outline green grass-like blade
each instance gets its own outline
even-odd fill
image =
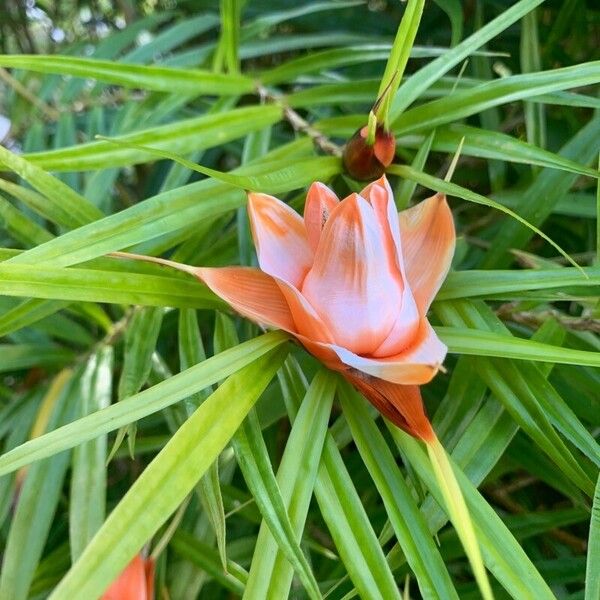
[[[72,453],[72,469],[70,487],[69,524],[69,541],[72,561],[77,560],[102,524],[105,518],[106,470],[107,440],[105,434],[75,447]],[[77,409],[79,418],[110,406],[112,390],[113,349],[109,346],[104,346],[91,356],[78,383],[77,391],[79,396]]]
[[[425,129],[430,129],[483,111],[492,107],[550,92],[563,90],[576,87],[597,84],[600,80],[600,60],[560,69],[517,75],[492,81],[473,88],[456,92],[447,96],[418,106],[405,112],[393,121],[391,125],[394,132],[399,135]]]
[[[592,515],[589,536],[587,561],[585,595],[585,600],[593,600],[600,596],[600,476],[596,485],[592,510]]]
[[[393,165],[388,168],[389,172],[411,179],[424,186],[450,195],[454,195],[474,203],[484,205],[495,209],[508,215],[541,237],[552,246],[575,267],[582,269],[562,248],[547,235],[537,227],[516,213],[502,205],[479,194],[473,192],[450,182],[446,182],[440,179],[415,170],[410,167],[402,165]]]
[[[147,380],[152,366],[152,357],[155,350],[162,322],[164,311],[157,307],[142,307],[136,309],[127,325],[123,355],[123,364],[117,388],[117,399],[120,401],[138,392]],[[121,444],[127,434],[130,454],[133,458],[136,434],[136,427],[135,422],[118,432],[109,456],[109,461]]]
[[[113,85],[163,92],[200,95],[237,95],[252,92],[255,84],[252,79],[241,75],[217,73],[205,70],[191,69],[181,69],[173,67],[147,66],[137,64],[68,56],[48,55],[4,55],[0,56],[0,66],[29,70],[45,74],[49,73],[94,79]]]
[[[26,246],[34,246],[48,241],[54,237],[54,236],[39,224],[29,218],[1,196],[0,197],[0,224],[5,231],[15,240]]]
[[[219,477],[219,466],[217,458],[210,466],[196,488],[202,506],[214,532],[216,538],[222,570],[227,571],[228,562],[226,552],[226,528],[225,515]],[[206,358],[197,318],[196,311],[189,309],[180,310],[178,333],[180,369],[182,371],[207,359]],[[189,417],[204,400],[212,388],[208,388],[199,393],[187,398],[184,403],[185,412]],[[215,345],[215,352],[223,351]],[[226,576],[225,581],[231,581]]]
[[[122,135],[117,139],[135,144],[151,144],[157,148],[184,154],[213,147],[241,137],[252,131],[258,130],[279,121],[282,116],[282,107],[273,104],[258,106],[250,106],[203,115]],[[41,168],[56,171],[79,171],[130,165],[146,161],[148,157],[147,153],[124,148],[118,149],[107,142],[97,141],[45,152],[25,154],[25,159]]]
[[[0,457],[0,474],[8,473],[40,459],[45,458],[150,415],[187,397],[225,378],[251,363],[287,340],[287,336],[279,332],[271,332],[237,346],[215,356],[123,401],[28,442]]]
[[[600,289],[600,267],[584,267],[585,278],[579,269],[572,268],[552,269],[500,270],[482,270],[454,271],[449,274],[440,291],[436,297],[436,301],[440,301],[470,297],[483,297],[529,290],[560,289],[574,286],[590,287]]]
[[[526,14],[544,1],[542,0],[520,0],[462,42],[415,73],[399,88],[391,109],[390,115],[392,122],[425,91],[437,80],[455,66],[459,64],[473,52],[517,21]]]
[[[54,315],[59,311],[68,306],[69,302],[57,301],[48,302],[44,300],[32,299],[28,299],[7,310],[0,317],[0,337],[12,332],[36,323]],[[72,328],[68,327],[66,330],[70,339],[73,339],[72,332]]]
[[[415,191],[417,184],[414,180],[405,179],[399,184],[397,189],[394,194],[395,203],[398,211],[404,210],[409,207],[411,199]],[[417,171],[423,171],[434,141],[437,135],[437,131],[433,130],[427,137],[419,147],[415,156],[410,166]]]
[[[546,413],[540,405],[535,393],[526,377],[513,362],[505,358],[492,360],[481,355],[474,359],[478,373],[518,424],[559,467],[568,478],[587,494],[591,495],[593,485],[583,467],[574,457],[552,426]],[[465,324],[487,328],[493,323],[492,315],[486,315],[487,311],[477,310],[477,304],[472,305],[466,301],[440,306],[436,309],[443,321],[455,324]],[[504,328],[498,321],[498,325],[492,325],[496,330]]]
[[[427,443],[427,449],[432,465],[435,476],[444,500],[444,504],[447,510],[467,555],[481,594],[484,600],[493,600],[493,595],[481,555],[479,544],[466,503],[450,462],[444,449],[436,437],[431,443]]]
[[[72,268],[68,269],[45,268],[22,265],[0,264],[0,293],[11,296],[38,298],[53,300],[51,304],[39,304],[39,301],[27,301],[27,305],[20,305],[0,318],[1,330],[7,331],[14,327],[22,327],[65,307],[65,301],[105,302],[119,304],[129,304],[161,307],[166,306],[182,308],[225,308],[225,304],[196,279],[184,280],[168,276],[144,275],[146,274]]]
[[[315,377],[303,400],[288,439],[277,474],[277,480],[294,532],[295,538],[300,541],[304,528],[316,478],[329,418],[335,387],[335,378],[327,371],[320,371]],[[283,552],[277,548],[277,544],[270,532],[267,523],[263,522],[258,535],[245,593],[246,598],[270,598],[274,600],[288,596],[293,575],[293,571]]]
[[[183,500],[228,442],[246,415],[270,381],[283,358],[282,350],[273,350],[231,377],[211,395],[181,427],[137,480],[120,502],[78,560],[49,597],[56,599],[81,596],[96,597],[102,592]],[[230,401],[232,395],[236,398],[235,404]]]
[[[99,138],[117,146],[136,149],[149,154],[174,161],[187,168],[228,184],[247,190],[259,190],[263,193],[279,189],[283,182],[288,181],[289,173],[284,169],[272,171],[272,165],[264,164],[265,172],[258,176],[248,175],[239,175],[220,171],[194,163],[174,153],[147,146],[125,142],[115,139],[101,137]],[[296,161],[295,170],[305,162],[313,162],[314,158]],[[332,157],[330,161],[333,167],[341,168],[337,159]],[[305,167],[308,171],[309,164]]]
[[[503,358],[516,358],[516,359],[600,367],[600,355],[596,352],[557,347],[533,341],[476,329],[467,329],[444,327],[437,327],[436,331],[444,342],[448,345],[450,352],[480,356],[487,356]]]
[[[58,504],[69,462],[69,452],[64,452],[30,467],[19,494],[19,498],[8,535],[4,553],[0,578],[0,597],[18,600],[26,600],[36,567],[42,554]],[[70,419],[76,399],[76,387],[73,383],[72,374],[68,369],[57,375],[44,398],[52,404],[47,430],[51,431]]]
[[[327,435],[324,450],[315,488],[315,494],[323,517],[332,536],[339,554],[353,583],[361,597],[385,600],[400,599],[400,594],[371,524],[341,456],[331,435]]]
[[[498,131],[491,131],[457,123],[446,127],[441,127],[436,130],[436,135],[432,147],[434,151],[453,153],[462,139],[465,139],[461,151],[461,155],[477,157],[551,168],[589,176],[596,178],[600,177],[599,170],[577,163],[562,156]],[[416,144],[419,148],[425,136],[402,136],[398,143],[409,145]]]
[[[10,263],[38,264],[42,261],[58,266],[66,266],[91,259],[145,241],[157,238],[227,212],[243,205],[246,200],[243,193],[227,184],[209,180],[204,180],[160,194],[113,215],[77,229],[10,259]],[[272,154],[261,161],[239,169],[239,175],[258,174],[264,176],[264,187],[260,179],[254,181],[259,189],[267,188],[267,183],[271,183],[270,193],[285,192],[305,186],[315,180],[326,180],[341,170],[339,160],[332,157],[319,157],[290,163],[288,158],[279,158]]]
[[[555,596],[499,516],[457,466],[453,463],[453,468],[464,497],[475,528],[475,532],[487,567],[513,596],[527,600],[555,600]],[[437,502],[442,506],[444,501],[436,481],[432,466],[426,453],[416,440],[395,427],[389,426],[390,431],[395,442],[408,459]]]
[[[384,503],[387,514],[399,543],[418,582],[420,591],[423,597],[428,599],[441,598],[459,598],[444,563],[410,491],[384,439],[369,414],[364,400],[344,384],[340,392],[341,404],[354,440]]]
[[[321,598],[319,588],[308,561],[299,545],[287,511],[287,507],[276,479],[257,415],[251,410],[232,439],[232,443],[238,463],[248,486],[265,522],[283,554],[291,564],[301,580],[309,597],[315,599]],[[232,320],[220,315],[215,330],[214,346],[217,351],[237,343],[237,334]]]
[[[16,173],[44,195],[52,207],[45,210],[57,215],[57,222],[61,222],[70,227],[77,227],[103,217],[103,213],[74,190],[36,165],[0,146],[0,164]]]
[[[74,353],[70,350],[57,345],[43,344],[0,344],[0,373],[42,366],[50,368],[64,366],[74,359]]]
[[[540,226],[549,215],[562,196],[567,193],[577,178],[576,174],[566,173],[550,169],[543,169],[530,186],[523,192],[517,209],[522,218],[535,227]],[[528,226],[529,231],[520,223],[506,222],[500,227],[484,257],[481,264],[482,268],[496,268],[508,266],[513,259],[507,252],[514,248],[519,249],[524,247],[531,237],[533,229]],[[576,133],[560,150],[560,154],[566,158],[581,164],[586,164],[597,160],[597,149],[596,142],[600,134],[600,119],[594,117]]]
[[[384,123],[385,128],[389,129],[389,108],[402,79],[419,26],[425,4],[425,0],[409,0],[397,31],[384,73],[382,77],[377,97],[384,99],[376,111],[377,118]]]
[[[248,574],[244,569],[229,559],[225,571],[220,558],[215,550],[192,535],[178,529],[170,543],[170,547],[178,554],[218,581],[222,586],[240,596],[244,593]]]

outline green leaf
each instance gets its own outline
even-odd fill
[[[275,26],[283,22],[300,17],[314,14],[320,12],[334,10],[341,10],[358,6],[362,4],[362,0],[339,0],[334,3],[328,1],[314,2],[305,5],[301,4],[289,9],[275,11],[271,11],[261,14],[242,27],[242,39],[251,39],[254,37],[259,37],[263,34],[267,33]]]
[[[390,114],[391,121],[393,121],[425,91],[436,81],[452,68],[459,64],[473,52],[517,21],[534,8],[543,2],[543,0],[520,0],[462,42],[415,73],[400,87],[393,102]]]
[[[26,600],[36,567],[41,557],[59,501],[64,479],[69,463],[69,452],[64,452],[28,468],[24,482],[20,491],[18,501],[6,542],[0,578],[0,597],[15,600]],[[50,404],[51,413],[47,428],[50,432],[68,421],[76,399],[71,379],[72,372],[63,371],[54,380],[45,397]]]
[[[454,153],[460,142],[464,138],[461,155],[477,157],[539,166],[562,170],[598,178],[600,174],[597,169],[584,166],[555,153],[543,149],[500,132],[481,129],[461,124],[454,124],[447,127],[438,128],[432,147],[434,151]],[[420,147],[427,138],[424,136],[414,135],[400,138],[397,144]]]
[[[122,368],[118,386],[118,399],[122,400],[135,394],[140,390],[146,381],[150,372],[152,354],[154,353],[162,321],[163,311],[157,308],[137,308],[127,326]]]
[[[504,188],[506,184],[507,165],[499,161],[489,161],[487,167],[490,182],[490,186],[493,191]],[[488,57],[482,56],[473,56],[471,60],[472,70],[476,77],[485,81],[493,80],[495,78],[492,68],[492,62]],[[501,127],[501,112],[498,107],[493,107],[479,113],[478,119],[483,129],[490,131],[498,131]],[[484,12],[487,6],[482,2],[477,2],[475,8],[474,29],[477,30],[484,26]],[[467,63],[463,63],[466,68]]]
[[[0,344],[0,373],[43,366],[49,368],[63,366],[72,361],[75,357],[74,353],[70,350],[58,346],[34,344]]]
[[[248,573],[241,567],[229,559],[225,570],[216,552],[212,547],[202,542],[188,533],[178,529],[170,543],[170,547],[179,555],[192,563],[204,572],[210,575],[224,587],[229,590],[240,596],[244,593],[245,585],[248,578]]]
[[[290,521],[296,541],[300,542],[305,525],[327,429],[335,387],[335,380],[331,373],[321,370],[314,378],[302,402],[285,447],[277,475],[277,481]],[[270,598],[275,599],[288,597],[293,575],[293,570],[283,551],[278,548],[278,543],[269,530],[268,522],[264,520],[259,531],[245,592],[245,598]]]
[[[237,95],[253,92],[255,84],[252,79],[239,75],[225,74],[195,69],[180,69],[172,67],[147,66],[87,58],[52,55],[25,55],[0,55],[0,66],[23,69],[47,74],[52,73],[97,80],[113,85],[118,85],[131,88],[183,94],[204,95]]]
[[[419,26],[424,8],[425,0],[408,0],[404,13],[396,34],[394,41],[378,91],[377,98],[383,98],[382,104],[377,108],[376,113],[378,120],[383,121],[386,131],[390,124],[388,115],[390,106],[402,79]]]
[[[227,571],[226,540],[226,530],[225,515],[219,477],[219,463],[217,458],[210,466],[207,472],[201,479],[196,489],[203,508],[210,522],[216,537],[222,569]],[[207,359],[198,325],[196,311],[187,309],[180,312],[178,334],[180,365],[182,371]],[[213,389],[209,388],[200,393],[188,398],[183,403],[188,417],[192,415],[194,411],[206,398]],[[215,352],[220,352],[226,348],[215,348]]]
[[[269,70],[261,72],[257,76],[261,83],[268,86],[275,85],[294,80],[298,76],[317,71],[356,64],[362,64],[370,62],[388,60],[390,45],[379,45],[353,46],[337,49],[311,53],[309,55],[289,60],[282,64]]]
[[[523,73],[539,71],[542,69],[541,51],[540,47],[537,22],[537,13],[534,9],[523,18],[521,35],[520,54],[521,69]],[[543,105],[527,102],[524,107],[527,138],[529,142],[542,148],[546,147],[546,129],[545,110]]]
[[[236,457],[252,495],[260,510],[263,517],[282,552],[291,563],[302,581],[308,595],[312,598],[322,598],[319,589],[309,564],[296,539],[277,481],[273,472],[272,467],[256,416],[250,415],[237,433],[232,443],[236,453]]]
[[[458,271],[451,272],[435,299],[440,301],[470,297],[485,297],[528,290],[557,289],[563,289],[569,286],[595,287],[600,286],[600,267],[587,267],[583,269],[585,276],[576,268],[550,269],[502,270],[480,270]]]
[[[331,435],[327,435],[324,450],[315,488],[315,493],[321,513],[336,545],[339,554],[355,587],[363,598],[395,599],[400,600],[400,594],[371,524],[341,456]]]
[[[474,524],[476,533],[486,565],[498,580],[513,597],[525,600],[555,600],[555,596],[516,540],[498,515],[456,465],[452,464]],[[398,447],[408,459],[438,503],[442,505],[443,501],[428,456],[416,440],[390,424],[389,430]]]
[[[180,371],[184,371],[189,368],[206,360],[206,356],[202,339],[200,333],[196,311],[192,309],[182,309],[179,311],[178,330],[178,344],[180,367]],[[187,415],[190,416],[194,411],[206,398],[212,390],[208,388],[184,400],[184,404]]]
[[[46,197],[47,201],[52,204],[52,214],[57,216],[57,221],[69,227],[74,228],[105,216],[94,206],[68,186],[26,159],[11,152],[0,146],[0,165],[3,165],[16,173]],[[27,197],[34,198],[30,193]]]
[[[31,430],[39,408],[43,390],[37,389],[18,400],[17,406],[8,406],[3,409],[1,417],[2,430],[0,435],[3,439],[3,452],[9,451],[23,443],[27,440]],[[16,472],[0,478],[0,524],[4,525],[6,519],[14,507],[14,500],[18,485]]]
[[[228,73],[239,73],[240,67],[239,56],[240,28],[241,12],[243,4],[240,0],[220,0],[221,20],[221,34],[213,62],[213,70],[218,72],[222,70],[223,65]]]
[[[54,266],[66,266],[91,259],[145,241],[157,238],[167,233],[189,227],[206,219],[223,214],[244,204],[245,196],[238,190],[232,190],[229,185],[209,180],[205,180],[157,195],[123,211],[68,233],[10,259],[7,263],[35,264],[51,261]],[[239,170],[240,175],[259,173],[265,177],[255,179],[256,189],[277,193],[299,188],[316,180],[327,180],[341,169],[339,159],[328,157],[318,157],[289,164],[289,159],[277,157],[278,163],[271,162],[276,158],[271,154],[270,159],[246,166]]]
[[[307,560],[298,543],[271,463],[256,412],[251,410],[232,440],[232,444],[238,463],[248,486],[265,522],[279,547],[300,577],[308,595],[312,598],[321,598],[318,585]],[[215,349],[218,350],[236,343],[237,336],[233,323],[230,319],[219,316],[215,330]]]
[[[69,524],[69,536],[72,562],[76,561],[102,524],[105,516],[106,472],[106,436],[104,435],[79,445],[72,450],[72,470],[70,486]],[[78,402],[78,417],[87,416],[110,405],[112,389],[112,369],[113,351],[110,346],[104,346],[88,359],[84,372],[77,382]]]
[[[448,16],[450,20],[452,32],[451,37],[451,46],[456,46],[460,41],[462,37],[463,25],[463,13],[462,6],[459,0],[433,0]]]
[[[263,166],[264,172],[259,175],[238,175],[220,171],[194,163],[174,153],[157,149],[152,147],[124,142],[114,139],[102,137],[102,139],[117,146],[131,148],[145,152],[149,154],[174,161],[190,170],[198,172],[223,182],[246,190],[267,191],[277,190],[282,183],[289,179],[289,171],[284,169],[273,172],[273,165],[266,162]],[[314,158],[296,160],[294,165],[291,169],[295,170],[304,163],[314,162]],[[332,168],[338,168],[332,174],[341,169],[339,158],[330,157]]]
[[[0,336],[4,336],[12,332],[33,324],[67,307],[69,303],[60,301],[51,302],[35,299],[30,299],[22,302],[0,315]]]
[[[501,457],[517,432],[518,426],[504,409],[503,405],[515,401],[510,395],[502,399],[502,403],[490,397],[477,412],[487,389],[479,376],[474,381],[470,374],[477,371],[472,357],[460,358],[459,364],[453,373],[451,385],[446,396],[436,412],[434,423],[436,431],[444,437],[444,444],[454,446],[453,457],[475,485],[479,484]],[[508,333],[507,329],[484,303],[470,303],[468,314],[463,310],[463,316],[473,323],[477,320],[479,326],[495,331]],[[544,397],[545,391],[536,386],[536,396],[551,420],[556,412],[561,412],[561,424],[555,423],[560,430],[577,429],[572,423],[566,423],[570,410],[561,399]],[[533,340],[560,345],[564,340],[564,332],[556,323],[548,322],[534,333]],[[521,371],[532,377],[532,369],[537,369],[546,378],[554,365],[550,363],[537,363],[536,367],[528,363],[514,365]],[[567,481],[570,488],[567,494],[584,502],[577,489]],[[467,420],[468,426],[464,433],[461,425],[461,413],[467,410],[463,418]],[[464,320],[457,321],[458,314],[455,310],[452,315],[452,323],[467,324]],[[557,403],[548,410],[548,404]],[[456,409],[464,405],[463,411]],[[538,454],[536,462],[541,462]]]
[[[535,180],[521,196],[521,200],[517,208],[520,216],[534,226],[540,226],[551,212],[558,201],[571,187],[577,178],[575,174],[567,174],[548,169],[543,169]],[[506,253],[510,249],[523,247],[531,237],[530,232],[517,223],[508,222],[503,224],[491,241],[491,245],[482,262],[482,268],[496,268],[508,265],[511,261],[511,256]],[[561,155],[570,160],[583,164],[597,160],[597,149],[594,144],[600,135],[600,119],[592,118],[560,151]]]
[[[0,224],[12,238],[26,246],[41,244],[53,238],[52,234],[22,213],[9,202],[0,195]]]
[[[315,488],[315,495],[327,526],[332,535],[335,545],[352,581],[358,590],[366,591],[365,598],[400,598],[397,588],[374,531],[339,451],[331,431],[326,436]],[[286,407],[291,420],[295,419],[306,391],[306,382],[295,360],[289,357],[279,378],[285,395]]]
[[[156,36],[148,42],[140,46],[135,47],[123,57],[124,62],[143,63],[150,62],[176,48],[195,37],[200,35],[218,26],[219,20],[216,14],[208,12],[195,17],[187,18],[179,22],[175,21],[167,27],[158,31]],[[170,16],[168,12],[161,12],[150,15],[156,18],[166,16]],[[138,20],[126,27],[122,32],[127,32],[141,21]]]
[[[481,595],[486,600],[493,600],[494,598],[491,587],[481,554],[480,545],[474,530],[472,519],[468,509],[461,489],[459,485],[451,463],[445,450],[435,435],[433,440],[426,442],[427,451],[432,464],[434,474],[444,501],[444,507],[452,523],[466,555]]]
[[[433,128],[483,111],[491,107],[549,92],[593,84],[600,82],[600,60],[569,67],[535,73],[530,73],[503,78],[486,83],[471,89],[456,92],[445,97],[418,106],[403,113],[392,122],[391,127],[397,135]]]
[[[251,106],[204,115],[138,131],[115,138],[125,143],[151,145],[159,149],[184,154],[213,147],[241,137],[252,131],[258,130],[279,121],[282,116],[282,107],[272,104]],[[77,171],[124,166],[148,161],[149,157],[146,152],[124,148],[118,149],[108,142],[98,141],[46,152],[28,154],[24,157],[30,163],[44,169],[56,171]],[[0,162],[5,162],[2,154],[0,152]]]
[[[288,337],[280,332],[268,333],[230,349],[125,400],[33,440],[0,457],[0,475],[7,473],[40,459],[45,458],[150,415],[187,397],[229,376],[286,341]]]
[[[551,245],[574,266],[580,269],[579,265],[557,244],[548,236],[534,225],[521,216],[507,208],[481,195],[454,184],[417,171],[405,165],[391,165],[387,171],[415,181],[426,187],[451,195],[457,196],[466,200],[493,208],[510,216],[521,225],[525,226],[536,233]]]
[[[30,189],[25,187],[0,178],[0,189],[8,193],[45,218],[53,222],[67,226],[67,223],[62,221],[72,218],[70,215],[66,215],[61,205],[50,202],[42,195]]]
[[[224,303],[198,281],[190,277],[186,279],[166,276],[147,275],[134,273],[73,268],[65,269],[50,267],[46,268],[2,263],[0,267],[0,293],[7,295],[68,301],[105,302],[119,304],[136,304],[161,307],[166,306],[185,308],[225,308]],[[11,327],[23,326],[64,307],[66,303],[56,302],[40,304],[20,305],[0,318],[0,326]]]
[[[559,467],[568,478],[587,494],[591,495],[593,485],[583,467],[573,456],[551,424],[527,378],[512,361],[505,359],[492,361],[481,355],[474,359],[478,373],[518,424]],[[465,301],[436,307],[436,310],[444,321],[456,324],[480,325],[487,327],[482,321],[492,321],[493,315],[485,316],[489,309],[477,311],[477,306]],[[496,334],[500,337],[511,337]],[[532,345],[538,343],[531,341]]]
[[[67,146],[72,146],[76,144],[76,129],[74,116],[70,113],[64,112],[59,115],[56,127],[56,131],[53,142],[53,146],[58,149]],[[58,175],[58,178],[75,191],[79,192],[80,184],[80,179],[78,173],[63,173]]]
[[[459,598],[443,561],[424,520],[386,442],[369,414],[364,400],[346,384],[342,388],[340,396],[343,411],[361,456],[381,496],[395,534],[419,585],[419,590],[424,598]]]
[[[137,393],[145,383],[149,375],[152,364],[152,357],[155,350],[164,312],[159,308],[153,307],[135,308],[132,319],[127,323],[123,356],[123,364],[117,390],[117,399],[120,401]],[[117,435],[110,453],[109,461],[121,444],[127,433],[130,455],[134,457],[134,451],[136,431],[135,423],[120,430]]]
[[[404,179],[399,185],[398,189],[394,195],[396,206],[399,211],[406,209],[409,205],[418,183],[409,179]],[[423,171],[433,143],[437,135],[437,131],[432,131],[419,147],[417,152],[410,167],[417,171]]]
[[[588,546],[587,566],[586,573],[585,600],[593,600],[600,595],[600,476],[596,485],[593,504]]]
[[[467,329],[444,327],[436,327],[436,331],[444,343],[448,345],[450,352],[480,356],[486,356],[568,364],[584,365],[600,367],[600,355],[596,352],[557,347],[529,340],[516,338],[509,335],[504,335],[473,329]]]
[[[183,500],[231,438],[250,409],[268,384],[283,359],[282,349],[268,353],[232,376],[211,395],[183,425],[136,481],[114,510],[81,556],[50,596],[54,599],[78,596],[95,597],[102,593],[110,582],[118,575],[140,548],[158,529]],[[237,398],[235,403],[230,402],[231,397]]]

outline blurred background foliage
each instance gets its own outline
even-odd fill
[[[242,166],[300,211],[311,179],[325,179],[342,195],[360,188],[310,140],[319,131],[341,146],[367,119],[405,4],[382,0],[356,2],[99,0],[94,2],[4,0],[0,9],[0,113],[12,121],[4,146],[28,162],[0,155],[0,259],[12,262],[0,267],[0,438],[4,454],[0,461],[0,599],[96,597],[142,545],[157,558],[158,598],[286,598],[327,597],[399,598],[406,585],[411,598],[478,598],[458,537],[435,501],[436,493],[421,446],[386,425],[349,392],[331,405],[335,383],[303,352],[236,319],[200,285],[157,267],[101,258],[110,251],[128,249],[200,265],[254,264],[241,190],[133,148],[119,148],[94,139],[99,133],[170,151],[226,173]],[[598,600],[600,564],[598,502],[596,497],[596,542],[588,545],[600,431],[597,189],[600,10],[594,1],[428,0],[397,101],[415,93],[396,115],[397,163],[390,176],[400,209],[427,196],[438,186],[463,135],[466,143],[454,177],[453,207],[459,236],[455,268],[433,308],[434,322],[451,348],[447,370],[423,390],[436,430],[466,478],[461,478],[497,597]],[[483,196],[513,209],[544,232],[586,268],[587,281],[547,241],[480,202]],[[518,5],[524,11],[450,65],[451,51]],[[139,70],[124,76],[119,64],[206,70],[203,93],[179,70],[171,90],[164,73]],[[410,89],[410,75],[438,63],[431,85]],[[103,75],[67,57],[111,61],[116,67]],[[249,344],[219,362],[204,361],[239,343]],[[261,169],[261,159],[282,174],[278,183]],[[40,62],[22,56],[20,65],[8,55],[49,55]],[[269,97],[257,95],[253,79],[264,82]],[[211,422],[219,424],[221,438],[211,438]],[[112,403],[105,420],[92,414]],[[291,119],[274,99],[295,109]],[[260,395],[255,411],[237,428]]]

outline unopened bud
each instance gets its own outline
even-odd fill
[[[373,146],[367,143],[368,127],[366,126],[358,130],[348,142],[344,148],[343,159],[344,166],[349,175],[357,180],[372,180],[380,177],[385,173],[385,168],[392,163],[395,153],[395,136],[390,132],[386,132],[382,126],[377,127]]]

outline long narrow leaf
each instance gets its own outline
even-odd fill
[[[402,476],[384,439],[371,418],[363,400],[345,386],[340,395],[343,410],[360,453],[383,500],[392,526],[409,564],[417,579],[421,593],[424,598],[459,598],[447,570],[407,485]]]
[[[67,575],[49,597],[56,599],[78,596],[95,597],[102,593],[110,582],[116,577],[140,548],[180,504],[227,443],[271,379],[283,358],[282,350],[274,350],[248,365],[239,373],[230,377],[186,422],[136,481],[107,520]],[[235,403],[229,402],[232,394],[237,398]]]
[[[288,337],[278,332],[272,332],[230,349],[125,400],[33,440],[0,457],[0,474],[9,473],[20,467],[50,456],[140,419],[175,403],[234,373],[286,341]]]
[[[44,73],[53,73],[93,79],[114,85],[173,93],[192,94],[221,95],[232,94],[236,95],[252,92],[254,87],[252,79],[239,75],[224,74],[194,69],[179,69],[172,67],[148,66],[107,61],[89,58],[79,58],[68,56],[42,55],[1,55],[0,66],[23,69]]]

